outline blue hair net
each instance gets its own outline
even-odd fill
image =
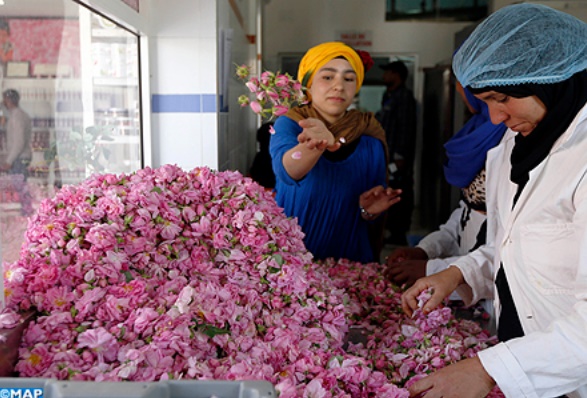
[[[506,6],[492,14],[478,26],[462,45],[453,58],[453,69],[457,78],[464,87],[481,88],[533,83],[538,84],[562,82],[576,73],[587,69],[587,24],[570,15],[543,5],[523,4]]]

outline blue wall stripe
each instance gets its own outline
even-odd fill
[[[215,113],[217,108],[216,101],[216,94],[154,94],[152,97],[152,112],[157,113],[200,113],[204,112],[209,113]]]
[[[217,107],[216,102],[216,95],[210,94],[202,94],[201,98],[202,100],[202,112],[216,112]]]

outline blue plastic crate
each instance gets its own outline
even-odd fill
[[[277,398],[276,391],[271,383],[264,381],[228,381],[206,380],[180,380],[153,382],[102,382],[62,381],[50,379],[34,378],[0,378],[0,398],[213,398]]]

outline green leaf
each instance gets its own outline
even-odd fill
[[[222,328],[207,324],[197,324],[196,326],[196,330],[206,335],[211,338],[212,338],[217,335],[224,334],[230,334],[230,331],[228,327]]]
[[[76,224],[74,223],[70,223],[66,226],[68,227],[67,230],[67,234],[70,235],[71,235],[76,226]]]
[[[307,84],[310,79],[311,76],[313,71],[308,71],[304,76],[301,83],[303,87],[307,87]]]
[[[134,279],[131,273],[129,272],[131,271],[123,271],[122,273],[124,274],[126,279],[126,283],[128,283]]]
[[[87,330],[87,327],[85,326],[81,325],[77,327],[74,330],[79,333],[81,333]]]

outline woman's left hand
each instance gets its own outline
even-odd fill
[[[369,190],[360,195],[359,204],[362,208],[370,214],[374,215],[378,215],[386,210],[391,206],[400,201],[400,194],[402,193],[401,189],[384,188],[384,187],[380,185]]]

